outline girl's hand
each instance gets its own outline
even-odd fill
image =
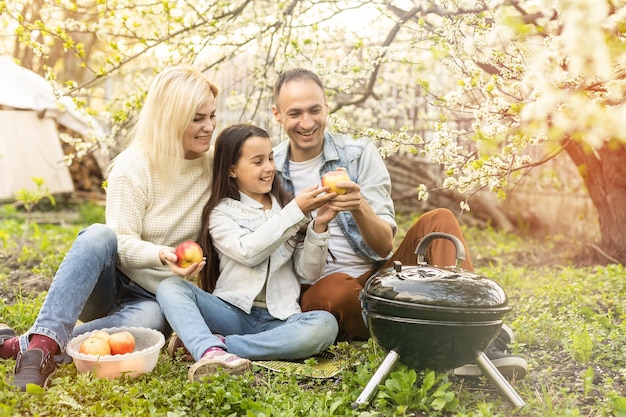
[[[317,215],[314,221],[313,230],[317,233],[321,233],[327,230],[329,224],[336,216],[338,212],[332,208],[329,204],[325,204],[325,205],[317,209]]]
[[[318,185],[315,185],[304,190],[294,199],[304,214],[308,215],[313,211],[318,209],[338,195],[335,193],[329,193],[329,187],[322,187]]]

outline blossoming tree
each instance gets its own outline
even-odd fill
[[[622,262],[626,261],[626,176],[625,58],[626,0],[475,0],[351,1],[330,2],[294,0],[151,2],[125,0],[72,2],[18,0],[0,3],[0,22],[15,33],[13,47],[0,46],[28,66],[59,82],[58,87],[113,121],[112,138],[121,137],[141,102],[143,89],[155,69],[182,62],[192,63],[215,73],[233,58],[245,56],[241,87],[232,88],[225,100],[238,109],[241,120],[258,120],[260,114],[268,114],[272,83],[278,71],[287,66],[306,65],[321,73],[328,84],[336,128],[363,132],[378,139],[384,154],[400,149],[421,153],[443,167],[445,187],[470,195],[480,188],[504,195],[516,178],[560,153],[566,153],[576,165],[599,215],[602,249],[608,258]],[[366,9],[370,20],[346,22],[346,12]],[[539,159],[525,151],[530,147],[544,149]],[[428,188],[420,185],[420,196],[427,197]],[[462,206],[472,207],[471,197]]]
[[[602,239],[601,245],[608,257],[621,262],[626,261],[626,211],[622,208],[626,202],[626,110],[624,100],[626,88],[624,65],[626,48],[624,34],[626,10],[624,1],[584,0],[540,0],[528,1],[508,0],[483,2],[464,1],[423,3],[405,13],[415,22],[405,29],[415,33],[420,48],[428,47],[431,53],[423,55],[430,61],[424,65],[429,69],[418,81],[433,98],[433,105],[440,111],[441,119],[435,123],[433,137],[425,145],[430,157],[444,165],[449,175],[444,185],[466,192],[483,185],[494,191],[504,191],[515,176],[544,162],[560,152],[565,152],[576,165],[598,213]],[[544,145],[545,155],[533,161],[524,149],[538,144]],[[456,89],[436,81],[442,73],[456,81]]]

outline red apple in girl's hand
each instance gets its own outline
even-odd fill
[[[131,332],[125,331],[121,331],[112,334],[108,340],[108,344],[110,348],[112,354],[121,354],[133,352],[135,348],[135,341],[134,337]]]
[[[340,188],[335,185],[338,183],[351,181],[350,177],[345,170],[337,170],[328,172],[323,175],[321,180],[322,186],[329,186],[330,192],[334,192],[338,194],[345,194],[348,190],[345,188]]]
[[[202,249],[196,242],[190,241],[186,241],[176,246],[175,253],[177,257],[177,261],[176,264],[180,267],[185,268],[189,266],[194,263],[198,263],[202,261],[203,255]]]

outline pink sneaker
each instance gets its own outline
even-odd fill
[[[209,375],[216,373],[221,370],[232,375],[238,375],[243,373],[252,369],[251,362],[247,359],[238,357],[237,355],[229,353],[221,349],[217,348],[206,353],[200,360],[190,367],[188,374],[188,380],[191,382],[196,382]]]
[[[192,362],[194,361],[193,357],[184,345],[183,341],[175,334],[177,333],[172,333],[171,337],[168,339],[167,350],[168,355],[173,359],[180,359],[181,361]],[[222,343],[225,343],[225,337],[219,334],[213,334],[220,339]],[[0,329],[0,336],[1,334],[1,327]]]

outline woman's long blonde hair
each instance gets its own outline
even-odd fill
[[[185,157],[182,142],[184,132],[192,122],[197,111],[209,98],[218,96],[218,88],[212,83],[197,69],[187,66],[176,66],[165,69],[156,76],[151,84],[137,121],[132,131],[132,139],[129,147],[138,148],[147,158],[150,164],[164,179],[172,178],[171,174],[179,172]],[[210,160],[209,151],[202,156],[205,160],[205,167],[210,173]]]

